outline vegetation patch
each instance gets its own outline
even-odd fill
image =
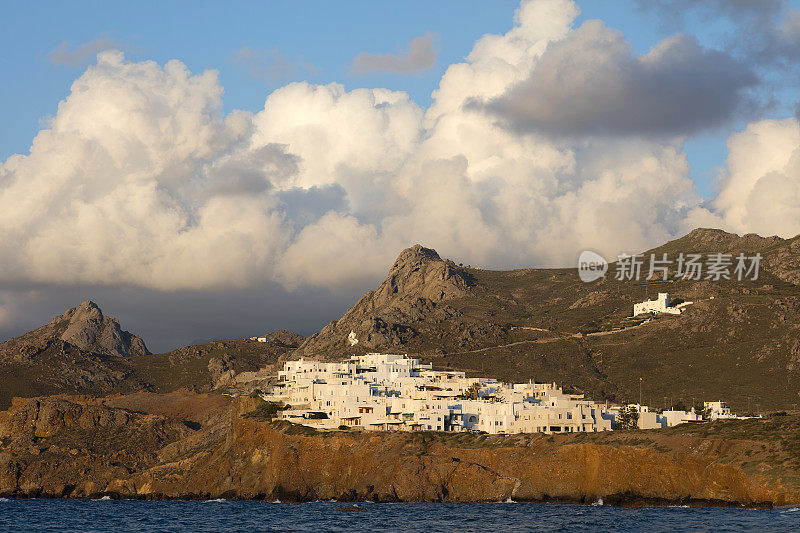
[[[283,403],[279,403],[266,401],[259,399],[259,405],[253,410],[243,415],[243,417],[262,421],[270,421],[276,418],[279,412],[286,409],[286,407]]]

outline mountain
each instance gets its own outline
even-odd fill
[[[510,380],[555,381],[599,399],[638,401],[640,382],[642,400],[658,407],[702,398],[727,400],[738,410],[787,409],[800,402],[800,238],[761,237],[753,234],[741,236],[712,229],[699,229],[644,254],[669,254],[674,260],[678,253],[759,253],[763,256],[758,280],[616,280],[614,263],[605,279],[583,284],[574,268],[495,271],[461,267],[418,245],[403,251],[378,289],[366,293],[351,309],[310,338],[293,354],[334,359],[373,350],[415,354],[438,366]],[[668,292],[673,301],[692,301],[681,316],[660,316],[650,320],[631,317],[633,303],[654,297],[659,292]]]
[[[145,355],[150,353],[141,337],[121,329],[118,319],[105,316],[95,302],[88,300],[75,307],[71,308],[63,314],[56,317],[48,324],[10,340],[0,343],[0,358],[7,357],[27,358],[32,357],[44,351],[51,345],[60,341],[88,353],[113,356],[130,356]]]
[[[203,392],[236,385],[236,376],[244,372],[254,372],[277,362],[280,357],[297,348],[304,338],[284,330],[271,333],[274,342],[262,343],[246,340],[213,341],[199,345],[188,346],[162,354],[151,354],[140,336],[123,330],[115,318],[105,316],[97,304],[88,300],[53,319],[47,324],[0,344],[0,408],[6,408],[15,396],[26,397],[68,393],[90,394],[99,396],[136,391],[168,392],[185,389]]]
[[[372,349],[403,346],[420,334],[411,324],[426,321],[440,321],[453,317],[458,311],[442,302],[468,296],[473,281],[470,274],[450,261],[441,259],[434,250],[417,245],[403,251],[392,266],[386,280],[375,290],[367,293],[338,320],[330,323],[319,333],[307,338],[297,353],[320,353],[352,345]]]

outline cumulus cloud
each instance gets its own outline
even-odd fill
[[[100,52],[111,49],[120,49],[124,48],[111,39],[105,38],[99,38],[94,40],[87,42],[70,49],[68,42],[63,41],[47,55],[52,64],[74,66],[85,62]]]
[[[527,77],[505,94],[490,101],[487,107],[517,130],[538,131],[558,135],[688,135],[724,125],[748,104],[745,89],[755,85],[759,79],[750,69],[723,52],[703,49],[694,37],[677,35],[664,40],[644,55],[637,57],[621,32],[607,28],[601,21],[593,20],[585,23],[566,38],[551,44]]]
[[[764,120],[750,123],[744,131],[729,137],[727,169],[722,181],[719,194],[715,201],[715,207],[723,214],[726,223],[738,232],[755,232],[765,235],[775,235],[790,237],[800,234],[800,121],[794,117],[781,120]]]
[[[351,67],[351,72],[355,74],[364,74],[377,72],[410,73],[422,72],[434,66],[438,53],[435,46],[436,38],[434,34],[430,33],[413,39],[407,44],[407,49],[393,54],[375,55],[364,52],[360,53],[354,60]]]
[[[244,46],[235,53],[235,61],[244,67],[252,77],[262,79],[271,84],[295,77],[301,73],[312,73],[318,69],[312,64],[298,59],[293,59],[283,54],[276,48],[265,50],[259,50]]]
[[[311,286],[357,292],[378,280],[401,249],[419,241],[454,259],[495,268],[572,265],[581,249],[591,248],[611,256],[623,251],[638,251],[680,234],[699,221],[720,221],[733,227],[755,224],[754,212],[777,186],[789,203],[769,223],[776,228],[795,214],[791,207],[792,183],[797,183],[796,157],[787,154],[793,140],[790,126],[781,127],[774,137],[783,139],[782,164],[764,146],[764,167],[740,172],[733,156],[751,149],[733,144],[730,175],[714,211],[700,205],[680,139],[647,136],[559,136],[530,128],[508,129],[492,111],[470,103],[499,101],[567,57],[577,66],[626,64],[685,75],[697,72],[683,65],[707,62],[710,52],[683,38],[663,43],[643,58],[635,58],[619,35],[595,24],[572,28],[579,9],[569,0],[523,1],[509,33],[481,37],[465,61],[448,67],[428,109],[421,109],[404,92],[381,89],[346,90],[341,84],[291,83],[269,94],[261,111],[223,113],[222,92],[216,72],[190,73],[182,63],[130,62],[120,52],[103,52],[75,83],[47,128],[39,132],[28,155],[12,155],[0,168],[0,283],[45,286],[124,285],[157,290],[223,290],[281,286],[295,291]],[[609,50],[596,50],[599,37],[607,40]],[[587,108],[591,120],[598,121],[597,112]],[[754,176],[770,176],[759,186]]]

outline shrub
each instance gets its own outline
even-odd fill
[[[275,418],[279,411],[286,409],[286,407],[282,403],[268,402],[261,399],[258,407],[252,411],[243,415],[246,418],[253,418],[263,420],[271,420]]]

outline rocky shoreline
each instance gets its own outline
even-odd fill
[[[785,504],[777,507],[771,502],[740,502],[723,500],[693,499],[680,499],[672,500],[648,497],[625,493],[623,494],[611,494],[600,500],[592,501],[557,498],[545,498],[533,500],[524,499],[505,501],[491,501],[485,500],[461,501],[457,503],[552,503],[586,505],[591,506],[604,505],[622,507],[678,507],[701,508],[733,508],[766,510],[778,507],[789,507],[795,504]],[[35,499],[116,500],[149,501],[211,501],[216,500],[239,501],[260,501],[276,503],[301,504],[317,500],[301,499],[293,499],[293,494],[283,494],[283,499],[274,494],[268,495],[263,494],[252,497],[240,497],[233,490],[222,494],[206,494],[190,493],[174,496],[159,494],[132,495],[113,492],[100,492],[78,497],[70,495],[56,495],[45,493],[38,494],[0,493],[0,498],[19,500]],[[369,502],[374,503],[421,503],[416,501],[388,500],[379,500],[360,498],[350,498],[344,494],[341,498],[328,500],[332,502],[343,503]],[[428,503],[444,503],[442,502],[424,502]]]
[[[0,496],[7,498],[99,498],[155,500],[184,500],[235,499],[301,502],[317,500],[395,502],[555,502],[633,506],[682,506],[767,508],[800,503],[795,456],[772,470],[749,471],[747,461],[754,453],[779,454],[773,434],[747,434],[747,438],[715,437],[658,431],[573,435],[517,435],[501,436],[431,433],[317,432],[309,428],[254,417],[258,400],[246,398],[229,399],[220,395],[144,393],[106,398],[52,397],[15,401],[10,410],[0,413]],[[762,433],[776,429],[765,425]]]

